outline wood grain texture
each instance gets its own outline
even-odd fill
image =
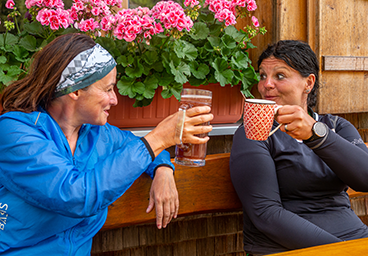
[[[222,154],[207,155],[206,160],[206,165],[202,167],[193,168],[176,165],[175,178],[180,200],[179,216],[183,216],[191,214],[237,210],[241,209],[241,204],[231,183],[229,168],[229,159],[230,153],[224,153]],[[154,211],[148,214],[145,212],[149,201],[149,192],[152,181],[148,175],[144,174],[127,190],[127,192],[109,207],[108,217],[103,229],[112,229],[140,223],[145,223],[155,221],[155,215]]]
[[[281,40],[290,39],[308,41],[308,27],[307,14],[308,10],[307,5],[308,0],[297,0],[299,1],[291,0],[277,0],[277,16],[276,39]]]
[[[368,71],[368,57],[345,56],[323,56],[323,70],[326,71]]]
[[[364,0],[354,0],[350,1],[336,0],[319,0],[319,25],[319,29],[318,33],[319,39],[319,56],[331,56],[352,57],[352,59],[346,59],[341,63],[334,63],[335,68],[343,65],[345,68],[350,66],[349,71],[336,72],[323,70],[321,74],[321,87],[319,93],[318,112],[322,114],[329,113],[351,113],[368,112],[368,106],[367,102],[368,94],[366,87],[368,87],[367,72],[356,72],[356,68],[363,65],[360,58],[368,56],[368,31],[364,24],[368,24],[368,1]]]
[[[269,254],[269,256],[312,256],[310,255],[317,256],[335,256],[339,255],[360,256],[367,255],[368,249],[368,238],[359,239],[330,244],[312,247],[307,248],[303,249],[290,251],[282,253],[274,254]]]

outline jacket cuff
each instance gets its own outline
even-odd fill
[[[154,153],[152,149],[147,141],[144,137],[141,137],[140,139],[145,145],[151,156],[152,160],[153,162],[155,158],[155,157]]]
[[[173,176],[174,174],[174,170],[171,165],[167,164],[161,164],[157,166],[156,167],[153,172],[153,176],[154,178],[156,174],[156,170],[160,167],[163,166],[171,168],[173,171]]]

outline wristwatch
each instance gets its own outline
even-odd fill
[[[312,136],[308,139],[303,141],[308,142],[310,142],[315,140],[321,138],[325,137],[327,133],[327,127],[324,123],[320,122],[315,122],[312,127]]]

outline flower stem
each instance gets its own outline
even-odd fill
[[[158,54],[158,56],[160,56],[163,49],[165,45],[166,45],[170,38],[170,36],[168,36],[163,44],[161,45],[160,50]]]
[[[19,35],[21,33],[18,25],[17,19],[18,18],[14,17],[15,21],[15,24]]]

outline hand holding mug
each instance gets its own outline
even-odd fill
[[[281,130],[286,132],[287,134],[296,139],[302,140],[306,140],[312,136],[312,126],[316,121],[308,113],[308,112],[299,106],[295,105],[284,105],[278,112],[276,119],[278,122],[284,124]]]

